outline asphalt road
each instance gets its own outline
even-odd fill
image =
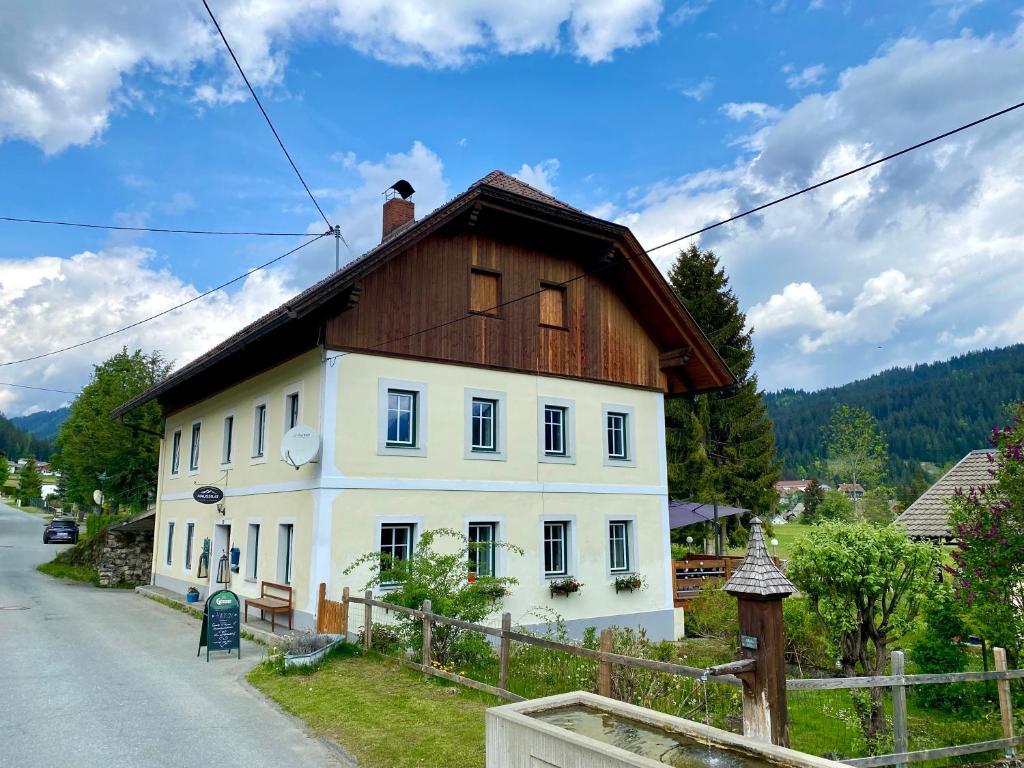
[[[262,654],[262,647],[243,640],[242,659],[222,657],[208,662],[196,656],[200,624],[191,618],[126,590],[104,590],[48,577],[36,571],[35,566],[52,558],[62,546],[41,544],[42,520],[0,503],[0,766],[91,768],[212,766],[245,768],[348,765],[337,749],[305,733],[300,722],[279,711],[246,683],[243,676]]]

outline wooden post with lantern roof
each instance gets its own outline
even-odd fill
[[[786,689],[785,646],[782,601],[797,590],[771,558],[765,543],[760,518],[754,517],[751,522],[748,550],[742,563],[723,586],[724,590],[737,598],[742,659],[734,664],[718,668],[720,673],[731,671],[743,680],[743,735],[780,746],[788,746],[788,727]]]

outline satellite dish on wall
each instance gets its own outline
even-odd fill
[[[103,495],[100,490],[96,489],[98,490],[94,490],[92,497],[95,504],[98,505],[102,505],[103,501]]]
[[[316,429],[299,424],[286,432],[281,441],[281,456],[283,461],[297,469],[303,465],[311,462],[318,456],[320,448],[320,436]]]

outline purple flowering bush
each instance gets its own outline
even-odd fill
[[[953,578],[954,598],[967,608],[972,627],[993,645],[1004,647],[1014,664],[1021,655],[1021,639],[1024,628],[1024,449],[1024,402],[1016,407],[1012,425],[992,430],[990,441],[993,451],[988,454],[989,472],[994,481],[994,485],[957,488],[950,504],[949,522],[956,541],[951,555],[954,565],[948,568]]]

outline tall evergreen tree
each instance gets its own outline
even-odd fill
[[[19,473],[19,484],[17,496],[23,504],[27,504],[34,500],[41,499],[41,491],[42,479],[37,469],[36,461],[34,457],[30,457],[25,465]]]
[[[698,395],[693,399],[673,398],[668,401],[666,412],[670,494],[675,497],[737,505],[761,515],[771,514],[778,500],[773,485],[780,477],[780,464],[776,461],[773,428],[752,365],[755,357],[751,332],[746,326],[746,318],[714,253],[692,245],[680,253],[669,272],[669,283],[739,381],[736,391]]]

